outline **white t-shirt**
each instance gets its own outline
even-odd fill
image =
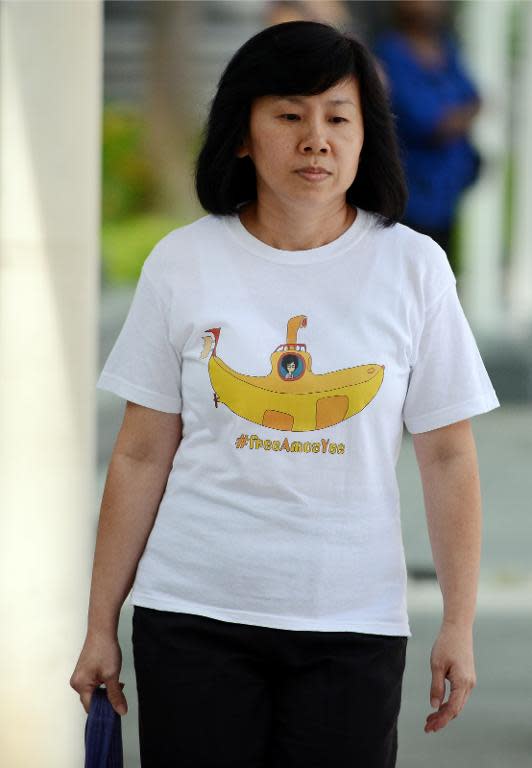
[[[133,605],[202,615],[231,622],[296,630],[342,631],[411,636],[407,612],[407,577],[402,537],[396,468],[405,424],[410,433],[424,432],[492,410],[500,406],[456,292],[456,281],[444,250],[430,238],[400,224],[384,229],[376,227],[376,215],[359,208],[355,221],[339,238],[321,247],[297,251],[278,250],[253,236],[236,216],[207,215],[164,236],[146,258],[127,317],[96,385],[151,409],[182,414],[183,432],[157,516],[138,566],[130,600]]]

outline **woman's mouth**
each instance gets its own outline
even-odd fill
[[[331,174],[324,172],[317,172],[297,171],[298,175],[312,182],[322,181],[330,176]]]

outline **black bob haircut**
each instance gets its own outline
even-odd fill
[[[387,91],[381,80],[372,55],[366,46],[349,33],[345,33],[326,23],[304,20],[296,20],[269,26],[252,37],[237,50],[221,75],[203,131],[201,147],[195,163],[194,178],[196,193],[200,203],[207,212],[218,215],[234,214],[243,203],[257,198],[255,167],[250,157],[237,158],[236,151],[248,131],[251,105],[255,98],[265,95],[312,95],[321,93],[353,75],[358,83],[363,116],[364,136],[356,177],[346,193],[346,203],[377,214],[377,224],[382,227],[389,227],[402,219],[408,195],[395,126]]]

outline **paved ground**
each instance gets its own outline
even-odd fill
[[[431,649],[439,628],[442,603],[438,585],[430,575],[433,571],[431,551],[425,520],[421,485],[410,436],[406,431],[398,467],[404,543],[409,573],[409,614],[413,636],[409,639],[399,727],[398,768],[529,768],[532,764],[532,664],[531,657],[532,565],[530,554],[532,479],[532,404],[506,404],[501,398],[502,408],[473,419],[481,475],[484,519],[482,564],[477,616],[474,633],[477,684],[460,716],[439,733],[425,734],[423,730],[426,717],[430,712],[429,696],[431,679],[429,661]],[[129,704],[129,712],[122,722],[126,768],[139,767],[136,694],[131,645],[131,609],[127,602],[122,611],[119,630],[123,659],[124,692]],[[112,394],[98,391],[99,413],[98,484],[95,502],[95,526],[108,462],[125,403]],[[125,291],[102,305],[102,363],[118,330],[131,294]],[[415,578],[426,573],[428,578]]]

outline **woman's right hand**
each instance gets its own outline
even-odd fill
[[[79,693],[81,702],[88,715],[91,701],[94,690],[105,683],[108,699],[116,712],[121,715],[126,714],[128,709],[126,699],[122,692],[125,683],[119,683],[119,676],[122,664],[122,653],[116,636],[105,634],[87,633],[84,645],[74,671],[70,679],[70,686]]]

